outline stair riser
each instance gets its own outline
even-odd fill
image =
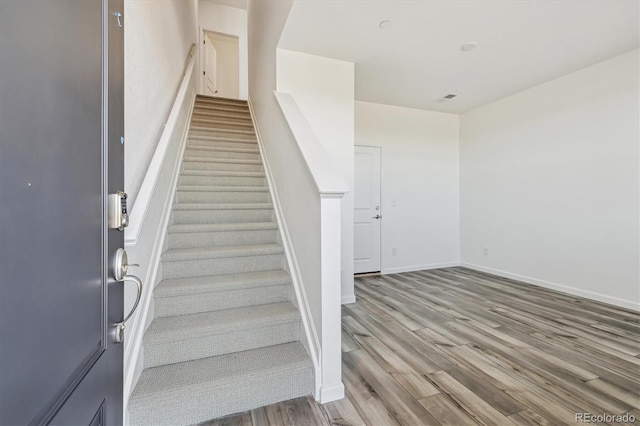
[[[197,137],[201,136],[213,138],[225,138],[245,140],[254,142],[256,139],[255,133],[251,132],[247,132],[238,130],[234,131],[230,130],[217,130],[203,129],[198,127],[189,130],[189,137]]]
[[[221,148],[244,149],[258,149],[257,141],[244,141],[222,140],[206,140],[190,139],[187,145],[188,149],[207,148]]]
[[[208,150],[200,150],[189,147],[185,152],[185,156],[194,157],[219,158],[233,159],[256,160],[260,160],[261,158],[259,153],[234,152],[235,151]]]
[[[197,122],[207,122],[219,124],[220,123],[234,124],[253,125],[253,121],[248,117],[230,114],[230,115],[223,114],[219,114],[203,113],[199,112],[192,115],[192,119]]]
[[[236,131],[250,131],[254,130],[252,125],[237,124],[221,122],[217,123],[206,122],[192,121],[191,125],[200,129],[206,130],[225,131],[229,130]]]
[[[251,119],[247,117],[221,117],[210,114],[197,113],[192,116],[192,125],[199,126],[203,124],[216,125],[239,125],[252,127],[253,123]]]
[[[243,115],[248,116],[250,115],[249,108],[245,106],[229,106],[223,105],[201,104],[196,104],[194,107],[194,111],[201,112],[219,112],[227,114],[231,113]]]
[[[180,203],[255,203],[272,202],[268,192],[221,192],[187,191],[178,191],[176,195],[176,201]]]
[[[155,393],[147,397],[139,398],[131,411],[130,424],[135,425],[164,425],[193,424],[220,417],[249,410],[271,404],[308,395],[313,389],[313,368],[309,365],[297,365],[293,368],[277,371],[270,371],[254,376],[247,380],[240,383],[232,380],[223,380],[198,384],[177,390]],[[142,410],[137,407],[151,407],[158,406],[158,401],[162,401],[162,410]]]
[[[265,327],[254,328],[246,330],[238,330],[228,334],[202,337],[186,340],[181,340],[152,345],[144,344],[144,367],[148,368],[163,365],[238,352],[262,347],[291,342],[299,340],[299,332],[300,326],[298,321],[281,324],[277,324]]]
[[[273,220],[273,209],[244,209],[242,210],[179,210],[172,213],[173,224],[219,223],[235,223],[258,222],[267,222]]]
[[[270,255],[263,255],[242,257],[207,259],[172,261],[171,262],[163,261],[162,271],[164,279],[172,279],[202,276],[232,274],[237,273],[254,272],[281,269],[284,267],[284,258],[283,254],[274,254]]]
[[[183,164],[183,170],[203,170],[226,171],[239,171],[260,172],[264,172],[262,165],[258,164],[247,164],[227,163],[205,162],[185,161]]]
[[[213,247],[237,245],[258,244],[270,244],[278,242],[277,230],[249,230],[247,231],[232,231],[210,232],[188,233],[172,233],[168,235],[168,249],[174,249],[204,247]]]
[[[155,316],[160,317],[191,314],[244,307],[265,304],[283,302],[290,300],[291,283],[233,290],[204,293],[182,296],[176,296],[164,298],[156,298],[154,305]]]
[[[190,134],[198,135],[211,136],[225,135],[227,137],[242,137],[250,139],[255,141],[255,134],[252,130],[244,129],[228,129],[222,128],[193,125],[190,128]]]
[[[225,98],[205,98],[197,97],[195,104],[198,105],[221,105],[236,106],[247,107],[248,105],[246,100],[233,99]]]
[[[179,185],[192,185],[215,186],[267,186],[266,178],[256,177],[230,176],[196,176],[188,175],[186,176],[180,176],[179,181]]]

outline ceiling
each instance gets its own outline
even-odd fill
[[[243,9],[247,10],[247,0],[206,0],[208,1],[219,4],[236,8]]]
[[[621,1],[559,0],[461,0],[297,0],[293,6],[279,44],[281,48],[355,62],[356,99],[366,101],[453,113],[461,113],[639,47],[640,2],[636,0]],[[466,42],[478,42],[477,49],[463,53],[459,47]],[[449,93],[457,94],[456,98],[443,102],[436,101]],[[385,30],[378,26],[384,20],[392,21]]]

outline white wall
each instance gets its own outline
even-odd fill
[[[166,122],[185,68],[187,55],[191,45],[198,42],[197,27],[197,0],[167,0],[159,2],[140,0],[124,0],[125,62],[125,189],[129,195],[129,207],[135,205],[136,197]]]
[[[218,4],[207,0],[198,0],[198,22],[201,29],[234,36],[238,37],[239,59],[239,99],[248,99],[248,49],[247,26],[247,11],[242,9],[232,7]],[[202,44],[202,34],[199,35],[200,39],[199,43]]]
[[[285,0],[248,0],[248,23],[250,102],[254,115],[270,183],[277,197],[276,211],[284,233],[284,244],[288,253],[293,252],[292,276],[307,338],[301,339],[309,351],[315,367],[315,385],[314,396],[323,403],[344,397],[344,387],[341,380],[340,319],[339,247],[340,231],[339,221],[340,211],[340,198],[321,196],[317,176],[312,175],[304,155],[285,118],[274,93],[276,86],[276,49],[293,2]],[[299,108],[289,95],[288,108],[302,116]],[[317,152],[323,149],[318,142],[310,146]],[[306,124],[306,120],[300,119],[297,124]],[[325,242],[334,239],[335,246]],[[326,152],[322,152],[324,158],[329,156]]]
[[[341,291],[343,303],[355,303],[353,273],[354,269],[353,244],[353,196],[354,166],[354,63],[285,50],[277,49],[277,90],[292,95],[318,138],[338,169],[350,190],[342,200],[341,251],[342,255],[341,280]]]
[[[462,262],[477,268],[571,293],[637,309],[640,300],[639,253],[639,51],[635,50],[461,115],[461,220]]]
[[[355,144],[380,147],[382,154],[382,207],[381,234],[382,244],[381,267],[383,273],[393,273],[456,265],[459,261],[459,179],[458,156],[458,115],[356,101],[355,106]],[[392,255],[392,248],[397,248],[397,255]]]

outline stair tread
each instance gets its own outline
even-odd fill
[[[266,230],[277,230],[278,226],[277,223],[270,221],[265,221],[261,222],[234,222],[212,223],[208,223],[196,224],[192,223],[186,224],[176,224],[168,226],[168,233],[192,233],[209,232],[232,231]]]
[[[279,270],[208,276],[164,280],[160,282],[154,291],[154,297],[161,298],[206,293],[211,293],[220,291],[237,290],[249,288],[290,284],[291,280],[288,272],[284,270],[280,269]]]
[[[185,211],[186,210],[243,210],[266,209],[273,209],[273,203],[178,203],[173,206],[173,210]]]
[[[259,149],[255,148],[218,147],[216,146],[195,146],[188,144],[187,145],[186,151],[194,150],[203,151],[213,151],[228,152],[245,153],[258,154],[260,153]]]
[[[190,131],[216,132],[219,133],[241,134],[250,135],[255,135],[254,130],[249,130],[227,129],[218,129],[207,127],[190,125]]]
[[[253,328],[262,328],[280,324],[296,322],[300,320],[299,314],[294,305],[289,302],[281,302],[261,305],[183,315],[156,318],[149,327],[144,336],[144,343],[153,345],[176,341],[195,339],[206,336],[232,333]]]
[[[266,174],[263,172],[243,171],[221,170],[199,170],[182,170],[180,174],[181,177],[188,176],[220,177],[248,177],[265,178]]]
[[[196,260],[214,258],[244,257],[276,254],[280,254],[284,253],[283,247],[278,244],[246,244],[248,245],[232,246],[206,247],[179,249],[169,249],[163,253],[162,258],[163,262],[169,262],[185,260]]]
[[[236,159],[212,157],[189,157],[185,156],[183,162],[197,162],[222,163],[239,164],[262,165],[262,161],[260,160]]]
[[[196,102],[194,107],[198,109],[207,109],[211,108],[230,111],[235,112],[246,112],[247,114],[251,111],[246,104],[236,104],[220,103]]]
[[[188,141],[202,141],[223,142],[243,144],[257,144],[257,139],[233,138],[226,136],[222,136],[200,135],[188,135]]]
[[[233,186],[211,185],[182,185],[177,187],[177,191],[184,192],[268,192],[269,188],[266,186]]]
[[[281,374],[291,374],[291,370],[295,368],[312,368],[311,361],[305,350],[299,342],[292,342],[283,344],[184,362],[145,369],[142,373],[137,385],[130,398],[130,407],[134,410],[137,401],[154,394],[168,392],[182,388],[189,388],[205,382],[217,382],[231,380],[235,382],[260,375]]]
[[[196,97],[196,101],[218,101],[227,102],[238,103],[247,104],[247,100],[236,98],[230,98],[219,96],[211,96],[199,94],[197,94]]]

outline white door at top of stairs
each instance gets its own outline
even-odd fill
[[[208,34],[205,33],[204,46],[204,82],[203,86],[204,94],[208,96],[215,96],[218,94],[217,85],[217,52],[215,47]]]

